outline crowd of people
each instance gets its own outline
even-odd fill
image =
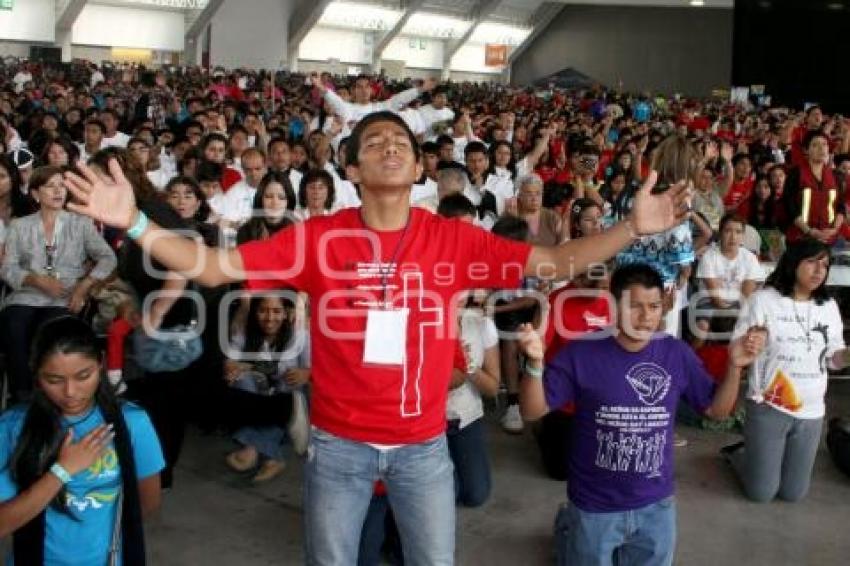
[[[574,91],[357,77],[191,69],[150,71],[140,67],[7,63],[0,67],[0,276],[3,282],[0,334],[10,406],[0,417],[0,537],[12,534],[15,562],[92,564],[120,558],[126,564],[144,564],[143,518],[158,508],[161,488],[171,489],[187,423],[233,435],[235,446],[224,464],[255,482],[268,482],[285,471],[287,458],[304,454],[305,561],[310,564],[375,566],[383,557],[410,564],[453,564],[456,506],[485,506],[492,488],[484,400],[504,397],[500,426],[510,435],[532,429],[547,475],[567,482],[569,504],[557,513],[555,546],[558,564],[672,564],[675,550],[674,452],[677,415],[733,423],[743,381],[743,441],[722,450],[752,501],[799,501],[808,492],[824,420],[828,371],[850,365],[838,304],[826,290],[833,254],[849,241],[850,121],[813,105],[803,111],[594,89]]]

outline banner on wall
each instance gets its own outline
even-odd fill
[[[507,65],[508,46],[504,44],[485,44],[485,66],[494,67],[499,67]]]

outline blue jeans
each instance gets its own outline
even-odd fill
[[[243,445],[253,447],[264,457],[276,460],[284,460],[282,444],[287,435],[282,427],[274,426],[246,426],[237,430],[234,435],[234,440]],[[250,378],[237,379],[232,387],[238,390],[259,394],[256,382]]]
[[[382,562],[382,551],[386,551],[389,564],[396,566],[404,564],[397,528],[394,518],[390,509],[387,495],[376,495],[372,497],[362,531],[359,546],[358,566],[379,566]]]
[[[455,494],[452,464],[444,435],[422,443],[382,451],[363,443],[344,439],[313,427],[308,449],[304,483],[306,563],[310,566],[350,566],[357,563],[361,532],[372,498],[375,480],[381,479],[385,485],[401,538],[405,564],[411,566],[444,566],[453,564],[455,535]]]
[[[481,505],[488,499],[491,489],[491,473],[485,438],[484,420],[481,418],[458,430],[457,421],[450,421],[446,435],[450,454],[455,469],[456,499],[458,504],[468,507],[477,507]]]
[[[669,566],[673,564],[676,534],[676,520],[675,501],[672,496],[642,508],[628,511],[605,513],[585,512],[570,504],[562,507],[557,514],[555,522],[556,565],[563,566]]]

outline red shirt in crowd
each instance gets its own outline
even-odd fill
[[[222,188],[224,192],[228,191],[231,187],[238,183],[242,180],[242,176],[240,172],[236,169],[228,166],[224,168],[221,184]]]
[[[738,214],[745,218],[749,218],[749,203],[755,183],[754,179],[750,178],[741,181],[734,181],[723,199],[724,205],[727,211],[736,210]]]
[[[107,335],[106,361],[108,370],[119,370],[123,369],[124,363],[124,346],[125,338],[134,330],[129,321],[122,317],[118,317],[109,324]]]
[[[602,291],[583,289],[580,295],[572,297],[567,294],[579,291],[574,285],[569,285],[549,295],[549,320],[544,338],[545,350],[545,360],[547,364],[573,339],[579,335],[605,328],[611,323],[612,305],[607,298],[607,294]],[[571,403],[560,409],[567,414],[575,414],[575,403]]]
[[[419,443],[440,435],[446,428],[445,410],[456,342],[449,332],[459,291],[475,288],[518,288],[531,248],[528,244],[503,239],[458,220],[448,220],[412,207],[409,225],[403,231],[379,232],[365,228],[358,209],[346,209],[334,215],[314,218],[281,231],[269,240],[250,242],[239,247],[247,277],[247,288],[257,290],[288,287],[310,294],[312,377],[311,421],[315,426],[338,436],[356,441],[389,445]],[[402,366],[377,366],[363,364],[367,312],[380,307],[386,279],[388,298],[394,308],[408,308],[405,361]]]
[[[579,291],[576,287],[569,285],[550,294],[549,301],[550,313],[544,341],[546,347],[545,360],[548,364],[562,348],[578,335],[604,328],[611,323],[611,304],[605,292],[588,289],[581,290],[582,294],[572,297],[563,295]]]

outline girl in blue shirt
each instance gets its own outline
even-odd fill
[[[40,329],[32,345],[31,365],[35,376],[35,392],[29,404],[17,406],[0,416],[0,538],[13,533],[13,552],[6,563],[79,565],[108,564],[141,565],[145,563],[142,517],[156,510],[160,503],[160,472],[164,462],[157,437],[145,412],[136,406],[118,401],[103,374],[101,353],[91,328],[77,318],[66,316],[46,322]],[[120,512],[120,525],[116,529],[115,521]]]

